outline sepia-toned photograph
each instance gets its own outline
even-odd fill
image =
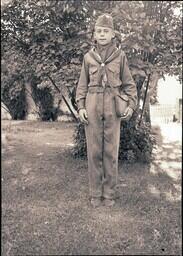
[[[1,248],[2,256],[87,255],[182,255],[182,78],[182,1],[105,1],[71,0],[1,0],[1,190],[2,194],[1,205]]]

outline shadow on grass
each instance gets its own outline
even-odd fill
[[[87,161],[79,159],[74,159],[68,154],[68,150],[62,150],[58,140],[57,148],[44,144],[50,136],[35,137],[37,133],[31,133],[33,144],[27,143],[27,133],[22,130],[17,130],[17,139],[11,142],[14,148],[3,155],[2,182],[2,207],[3,255],[50,255],[98,255],[146,255],[179,255],[181,250],[180,205],[180,149],[178,143],[167,144],[162,141],[154,153],[154,162],[150,165],[144,165],[137,163],[132,165],[126,164],[119,165],[119,184],[117,188],[120,196],[115,206],[110,209],[103,206],[95,209],[90,208],[88,193],[88,182]],[[70,133],[71,126],[64,127]],[[55,129],[51,135],[55,138]],[[65,131],[59,138],[65,137]],[[19,140],[21,132],[21,143]]]

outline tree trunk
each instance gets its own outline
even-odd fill
[[[146,98],[145,109],[144,114],[144,118],[145,122],[149,123],[151,125],[150,109],[150,95],[148,94]]]
[[[156,87],[157,89],[158,83],[159,78],[160,80],[160,75],[156,72],[154,72],[151,76],[149,87],[149,92],[151,97],[153,94]]]
[[[36,105],[33,99],[32,94],[31,84],[28,80],[25,84],[25,89],[27,104],[27,118],[25,119],[30,120],[37,120],[39,118],[38,114],[38,110]]]

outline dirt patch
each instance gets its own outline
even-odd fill
[[[180,220],[181,210],[180,197],[181,193],[180,160],[181,151],[180,144],[161,142],[154,152],[154,162],[150,165],[135,164],[131,165],[119,163],[119,181],[118,190],[120,197],[113,208],[109,209],[102,206],[96,209],[90,207],[88,195],[88,181],[87,164],[85,160],[74,159],[68,152],[73,144],[72,138],[74,123],[23,121],[25,122],[12,122],[9,131],[5,134],[7,124],[3,120],[2,131],[8,138],[3,147],[2,162],[2,255],[9,255],[119,255],[181,255],[181,229]]]

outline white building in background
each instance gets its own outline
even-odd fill
[[[151,113],[151,118],[152,122],[157,122],[166,123],[171,122],[177,120],[180,122],[182,121],[182,84],[181,84],[173,77],[167,76],[166,75],[165,80],[161,79],[159,80],[158,85],[158,93],[157,91],[158,97],[158,101],[159,103],[155,105],[152,105],[150,109]]]

